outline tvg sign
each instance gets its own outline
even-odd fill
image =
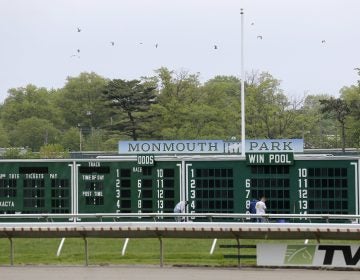
[[[298,245],[276,244],[257,244],[257,264],[267,266],[310,266],[319,267],[323,266],[338,267],[360,267],[360,245]]]
[[[284,262],[285,265],[299,265],[310,266],[320,264],[326,266],[336,266],[340,263],[343,263],[347,266],[360,266],[360,246],[356,246],[344,245],[288,245],[287,248],[285,257]]]

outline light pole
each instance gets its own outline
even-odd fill
[[[245,156],[245,106],[245,88],[244,90],[245,85],[244,81],[245,77],[244,70],[244,13],[242,8],[241,10],[241,60],[241,154],[244,158]]]
[[[89,118],[90,133],[91,137],[93,133],[92,118],[92,111],[88,110],[86,113],[86,114]]]
[[[82,151],[82,128],[80,123],[78,123],[79,131],[79,149],[81,153]]]

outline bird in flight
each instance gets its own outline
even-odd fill
[[[258,39],[262,40],[263,38],[263,36],[262,35],[258,35],[257,38]]]
[[[116,42],[112,41],[109,43],[113,46],[116,44],[114,43]]]
[[[324,40],[322,40],[321,43],[326,43],[326,41]]]
[[[77,28],[77,32],[81,32],[81,30],[78,26]]]
[[[218,46],[216,45],[214,45],[214,49],[217,50],[218,48]]]
[[[80,53],[80,49],[77,49],[77,53]]]

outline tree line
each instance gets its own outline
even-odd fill
[[[84,72],[75,77],[68,77],[64,87],[57,89],[47,89],[30,84],[24,87],[8,89],[8,94],[0,108],[0,147],[8,148],[5,157],[18,157],[21,153],[21,148],[25,148],[27,158],[35,151],[46,157],[65,154],[70,151],[116,151],[118,140],[175,139],[240,139],[240,80],[233,76],[217,76],[203,83],[200,82],[200,74],[181,71],[173,71],[163,67],[154,71],[154,75],[133,80],[107,79],[95,73]],[[308,95],[298,99],[290,99],[282,89],[280,81],[267,72],[248,74],[245,82],[246,124],[246,135],[247,139],[304,138],[305,148],[333,148],[360,147],[360,83],[342,88],[338,99],[324,94]]]

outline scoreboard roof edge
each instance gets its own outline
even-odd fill
[[[36,162],[40,163],[45,162],[58,162],[71,163],[75,161],[79,161],[76,159],[69,158],[65,159],[0,159],[0,162],[6,162],[17,163],[32,162]]]
[[[171,155],[154,155],[156,161],[196,161],[211,160],[218,161],[216,160],[233,161],[245,161],[247,158],[236,155]],[[310,154],[294,154],[294,159],[297,160],[325,160],[323,159],[330,160],[360,160],[360,156],[338,156],[318,154],[308,155]],[[136,160],[136,156],[118,155],[120,156],[104,157],[98,157],[97,160],[102,161],[121,160],[125,160],[132,161]]]

